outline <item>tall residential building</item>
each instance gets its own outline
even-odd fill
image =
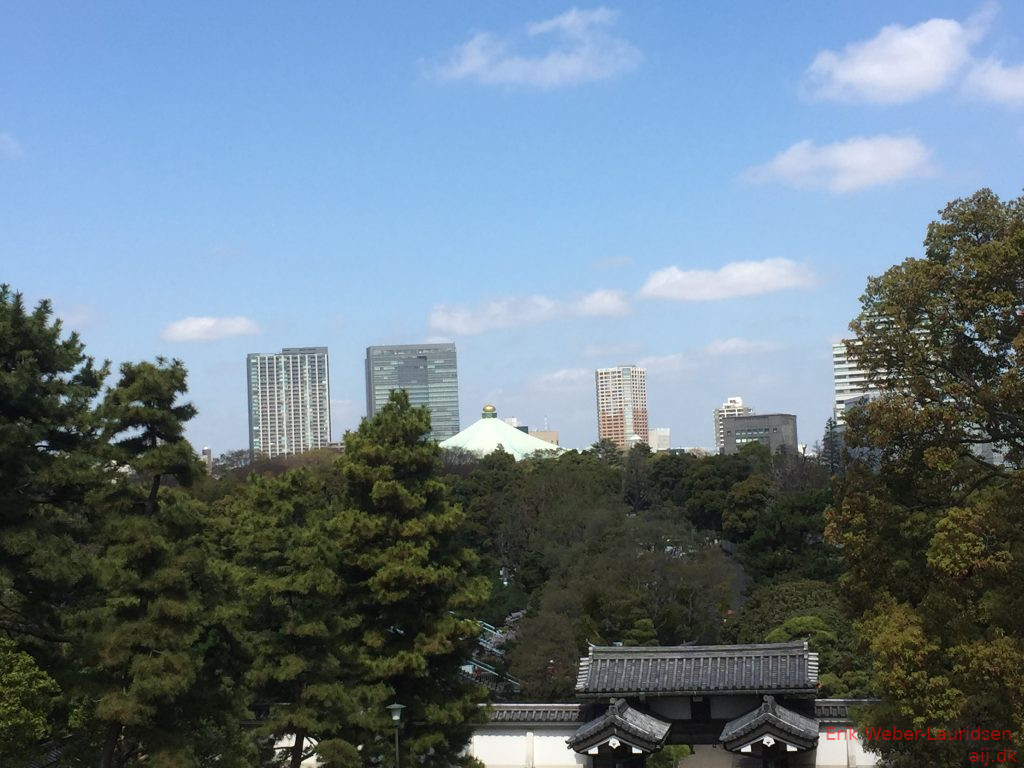
[[[598,419],[598,440],[612,440],[622,451],[639,442],[646,442],[649,437],[649,429],[647,403],[646,369],[634,366],[621,366],[610,368],[601,368],[596,371],[596,388]]]
[[[838,426],[845,423],[844,412],[848,405],[863,403],[880,395],[880,390],[869,381],[868,372],[858,366],[856,359],[848,353],[845,340],[832,345],[832,351],[834,386],[833,416]]]
[[[326,347],[284,348],[280,353],[251,353],[247,355],[250,452],[254,458],[259,455],[268,458],[327,448],[331,441],[328,351]]]
[[[771,453],[784,453],[795,454],[799,452],[799,446],[797,438],[797,420],[794,414],[764,414],[758,415],[727,416],[722,420],[725,434],[722,453],[729,455],[737,453],[744,444],[758,442],[768,447]]]
[[[366,379],[367,417],[371,417],[386,404],[393,390],[407,391],[411,405],[426,406],[430,412],[432,429],[430,437],[440,442],[460,432],[456,349],[454,344],[435,344],[372,346],[367,348],[365,365]]]
[[[728,417],[749,415],[754,413],[752,408],[744,405],[741,397],[735,396],[733,397],[728,397],[722,405],[715,409],[713,413],[716,448],[719,455],[723,452],[725,441],[725,436],[724,419]]]

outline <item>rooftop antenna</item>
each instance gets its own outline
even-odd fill
[[[549,427],[548,426],[548,418],[546,415],[544,418],[544,431],[548,431]]]

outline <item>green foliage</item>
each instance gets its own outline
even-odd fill
[[[478,629],[471,617],[487,596],[489,579],[475,574],[476,556],[460,542],[464,516],[459,508],[446,502],[447,489],[438,477],[440,466],[437,444],[425,438],[430,428],[428,410],[410,407],[407,395],[399,390],[375,417],[363,422],[358,432],[348,434],[341,469],[347,484],[347,507],[342,527],[349,598],[346,603],[360,620],[358,638],[362,650],[363,682],[389,690],[392,696],[406,707],[402,752],[413,765],[446,766],[455,760],[470,735],[472,722],[477,718],[481,691],[460,677],[460,667],[470,655]],[[381,708],[377,727],[389,728]]]
[[[346,553],[340,541],[346,535],[344,518],[338,505],[309,471],[296,470],[279,477],[255,477],[233,497],[218,504],[215,523],[220,533],[221,551],[227,556],[223,566],[245,610],[237,619],[244,628],[245,645],[251,658],[245,679],[263,716],[256,738],[296,734],[300,755],[309,736],[330,739],[361,722],[360,711],[381,707],[387,691],[360,684],[361,670],[355,633],[362,617],[351,612],[343,570]],[[346,744],[333,744],[332,749],[343,749]]]
[[[819,580],[798,578],[765,584],[754,589],[738,614],[727,626],[726,636],[735,643],[778,642],[807,638],[810,649],[820,654],[820,694],[824,696],[843,696],[862,697],[871,694],[867,665],[857,647],[853,625],[843,613],[834,584]]]
[[[516,643],[511,650],[509,657],[510,666],[516,678],[522,683],[525,697],[536,700],[562,700],[571,696],[575,683],[577,663],[580,654],[577,628],[580,617],[571,617],[550,609],[542,611],[528,621],[524,622]]]
[[[1019,734],[1024,726],[1024,624],[1022,620],[1024,521],[1024,422],[1024,383],[1019,360],[1024,347],[1024,198],[1004,203],[986,189],[966,199],[952,202],[928,229],[924,259],[910,259],[869,281],[860,316],[852,325],[858,339],[850,350],[888,391],[882,399],[852,413],[845,437],[852,459],[835,506],[830,512],[829,535],[842,548],[845,564],[841,591],[852,606],[883,702],[866,714],[867,723],[898,727],[1007,728]],[[960,765],[966,758],[967,745],[914,742],[899,749],[880,743],[883,756],[897,765]],[[986,443],[1006,456],[1002,466],[978,454]]]
[[[60,638],[57,609],[84,577],[85,564],[80,545],[88,533],[89,515],[84,503],[85,496],[104,480],[96,470],[100,422],[93,409],[108,367],[95,365],[75,333],[64,338],[60,322],[52,319],[50,303],[43,301],[31,312],[25,308],[21,295],[2,285],[0,289],[0,595],[0,629],[52,641]]]
[[[557,458],[516,462],[500,451],[471,465],[452,466],[448,480],[469,518],[465,543],[478,552],[495,582],[507,581],[487,609],[487,621],[499,625],[509,609],[529,608],[508,656],[510,674],[523,682],[525,696],[546,699],[571,696],[576,664],[587,643],[666,644],[721,641],[725,615],[738,606],[743,578],[737,559],[724,554],[717,541],[722,535],[718,520],[723,515],[740,544],[740,560],[757,579],[831,572],[831,563],[822,539],[824,507],[828,499],[828,474],[801,457],[772,456],[761,446],[751,446],[738,455],[703,458],[673,454],[652,455],[644,446],[602,457],[602,451],[569,452]],[[712,528],[698,532],[698,523]]]
[[[33,740],[42,740],[49,732],[48,718],[59,690],[55,681],[38,667],[34,659],[26,653],[18,649],[10,639],[0,636],[0,760],[5,764],[26,764],[33,755]]]
[[[620,468],[623,464],[623,452],[616,443],[608,439],[602,439],[591,446],[586,452],[596,458],[602,463],[610,467]]]
[[[632,514],[637,514],[649,508],[653,499],[653,490],[650,478],[650,465],[652,453],[649,447],[643,443],[638,443],[629,450],[623,470],[623,497]]]
[[[65,631],[75,639],[68,649],[76,668],[69,690],[87,704],[79,713],[84,735],[77,747],[98,753],[101,768],[146,764],[201,765],[227,752],[237,761],[243,757],[237,732],[237,700],[231,678],[223,675],[222,630],[215,618],[222,594],[209,566],[213,549],[205,527],[207,508],[177,490],[160,490],[165,476],[185,485],[197,474],[197,461],[183,435],[184,422],[195,413],[191,405],[177,403],[185,388],[185,370],[179,362],[123,364],[119,381],[108,393],[100,407],[107,439],[105,451],[116,469],[106,484],[92,493],[89,502],[95,511],[89,546],[89,593],[63,613]]]
[[[75,335],[64,339],[46,304],[28,313],[15,293],[0,288],[0,628],[17,642],[1,646],[0,744],[7,732],[65,740],[64,760],[103,768],[296,765],[313,751],[330,766],[390,760],[393,729],[383,705],[395,699],[407,706],[402,726],[403,764],[433,766],[467,763],[459,754],[477,717],[482,691],[461,676],[461,667],[475,647],[478,618],[498,625],[512,610],[528,610],[506,660],[531,697],[562,698],[571,694],[577,661],[588,642],[638,644],[715,643],[733,628],[722,621],[738,605],[744,567],[756,581],[829,571],[821,536],[821,511],[829,490],[805,462],[750,446],[735,456],[702,459],[599,444],[589,451],[517,462],[504,453],[448,461],[445,479],[425,409],[412,409],[403,393],[346,439],[346,452],[252,466],[236,451],[205,473],[183,435],[194,408],[183,400],[187,373],[179,361],[123,364],[116,384],[102,394],[106,366],[95,367]],[[989,519],[1006,499],[995,494],[984,505],[961,508],[936,528],[928,566],[952,579],[1002,567],[1001,554],[988,558]],[[845,633],[832,614],[794,606],[794,612],[766,617],[757,638],[809,634],[845,675]],[[739,545],[739,559],[719,548],[723,528]],[[273,740],[291,734],[297,746],[275,756]],[[946,454],[933,453],[934,466],[948,466]],[[991,670],[1005,671],[990,654]]]
[[[686,745],[667,745],[659,751],[651,755],[647,759],[646,764],[647,768],[677,768],[682,765],[685,765],[685,759],[693,755],[693,749]]]

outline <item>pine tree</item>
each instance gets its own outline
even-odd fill
[[[237,741],[237,706],[225,633],[216,618],[223,591],[210,569],[211,541],[205,526],[206,507],[179,490],[162,487],[167,479],[186,486],[197,471],[198,463],[183,435],[184,424],[195,412],[191,405],[177,403],[185,388],[185,371],[180,361],[122,365],[120,381],[107,394],[100,409],[108,442],[106,458],[112,471],[107,483],[89,497],[97,519],[90,543],[91,595],[65,612],[65,632],[74,638],[68,650],[79,672],[73,686],[81,729],[73,748],[98,757],[99,768],[124,768],[137,765],[165,766],[236,765],[244,758]]]
[[[410,407],[407,395],[399,390],[375,417],[364,422],[356,433],[347,435],[342,467],[347,484],[348,515],[345,544],[348,551],[346,578],[351,588],[351,607],[362,619],[359,640],[366,671],[365,683],[383,686],[392,699],[405,706],[401,738],[403,765],[448,766],[462,761],[460,754],[471,733],[472,722],[479,716],[480,688],[464,679],[459,671],[471,653],[478,630],[471,613],[487,597],[488,579],[474,575],[475,554],[459,545],[463,513],[446,502],[446,488],[439,479],[439,448],[426,437],[431,427],[427,409]],[[365,753],[390,759],[391,721],[380,708],[374,740],[366,742]]]
[[[449,766],[457,763],[479,709],[481,691],[462,677],[461,668],[472,652],[479,625],[469,617],[486,596],[487,580],[473,575],[475,556],[461,546],[463,514],[445,501],[437,444],[427,439],[429,416],[425,409],[412,409],[404,393],[397,393],[382,410],[345,438],[346,452],[339,462],[343,485],[309,469],[294,470],[279,477],[253,477],[243,491],[219,505],[217,517],[225,560],[246,610],[246,643],[253,657],[247,680],[261,718],[255,734],[268,753],[266,765],[296,767],[313,752],[329,766],[349,766],[376,760],[393,762],[393,724],[384,706],[394,699],[405,706],[401,739],[402,765]],[[287,749],[266,750],[277,741]]]
[[[84,575],[85,559],[82,546],[91,525],[84,501],[86,494],[103,482],[95,451],[100,439],[95,403],[108,370],[105,364],[96,366],[76,334],[63,335],[60,320],[53,320],[50,304],[44,301],[29,313],[20,295],[4,284],[0,288],[0,628],[21,638],[52,643],[64,640],[58,628],[60,607],[72,598]],[[54,652],[37,644],[38,653]]]
[[[253,476],[246,488],[222,504],[216,517],[225,563],[244,610],[245,642],[251,661],[245,678],[260,717],[254,736],[264,747],[271,746],[268,764],[297,766],[316,749],[321,758],[332,758],[337,764],[351,765],[359,763],[355,733],[365,732],[375,719],[364,714],[381,710],[388,690],[365,682],[358,644],[359,629],[365,618],[352,609],[345,573],[349,522],[337,497],[307,469],[299,469],[277,477]],[[277,754],[271,747],[285,736],[290,748]]]

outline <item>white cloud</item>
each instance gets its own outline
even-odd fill
[[[0,133],[0,157],[13,158],[18,158],[22,157],[24,153],[21,145],[14,136],[8,133]]]
[[[692,369],[695,367],[694,362],[692,357],[688,357],[682,353],[673,353],[668,355],[658,356],[650,356],[641,358],[636,362],[637,366],[645,369],[651,374],[674,373]]]
[[[468,307],[461,305],[437,305],[431,311],[428,321],[431,328],[442,333],[457,335],[473,335],[496,329],[532,326],[569,316],[590,317],[616,317],[629,313],[629,305],[620,291],[598,290],[583,297],[567,301],[557,301],[546,296],[506,297],[486,302],[476,307]]]
[[[635,342],[628,343],[594,343],[586,344],[581,351],[583,355],[591,358],[595,357],[608,358],[615,357],[621,359],[634,356],[642,346]]]
[[[502,38],[486,32],[478,33],[450,53],[446,61],[432,69],[432,75],[443,80],[468,80],[486,84],[522,85],[543,88],[552,88],[606,79],[634,68],[640,62],[641,54],[633,45],[609,32],[618,17],[617,12],[604,7],[588,10],[572,9],[556,17],[526,26],[525,33]],[[541,51],[526,52],[532,43],[540,45]]]
[[[595,375],[594,369],[576,368],[566,368],[542,375],[538,380],[539,385],[546,389],[573,389],[578,388],[585,384],[593,384]]]
[[[181,342],[204,341],[212,341],[225,338],[259,333],[259,328],[255,322],[245,317],[187,317],[169,324],[162,333],[162,338],[167,341]]]
[[[768,163],[748,170],[744,176],[752,182],[769,182],[776,181],[799,188],[820,189],[841,193],[893,182],[908,178],[917,178],[935,175],[930,162],[931,151],[916,138],[881,135],[872,137],[857,137],[843,141],[820,145],[808,140],[798,142],[779,154]]]
[[[595,316],[606,317],[623,316],[629,313],[630,308],[624,296],[620,291],[610,290],[597,290],[577,301],[571,310],[574,314],[588,317]]]
[[[971,95],[1012,106],[1024,106],[1024,65],[1009,67],[994,59],[989,59],[976,65],[968,75],[964,82],[964,91]]]
[[[826,50],[818,53],[804,76],[804,87],[811,96],[823,99],[888,103],[903,103],[937,91],[950,84],[971,60],[971,46],[983,37],[995,11],[994,6],[986,6],[981,12],[964,23],[949,19],[936,18],[908,27],[896,24],[885,26],[874,38],[849,44],[840,52]]]
[[[433,308],[429,316],[430,327],[438,331],[455,335],[473,335],[495,329],[533,325],[549,321],[558,314],[558,304],[550,299],[541,295],[523,298],[515,298],[509,297],[493,300],[474,308],[457,305],[438,305]]]
[[[681,301],[711,301],[763,294],[789,289],[810,287],[814,283],[813,274],[789,259],[773,258],[760,261],[732,262],[716,270],[683,270],[673,266],[651,273],[640,292],[640,296]]]
[[[749,340],[737,337],[713,340],[704,349],[705,354],[715,357],[719,356],[740,355],[774,351],[779,349],[779,345],[773,342]]]

